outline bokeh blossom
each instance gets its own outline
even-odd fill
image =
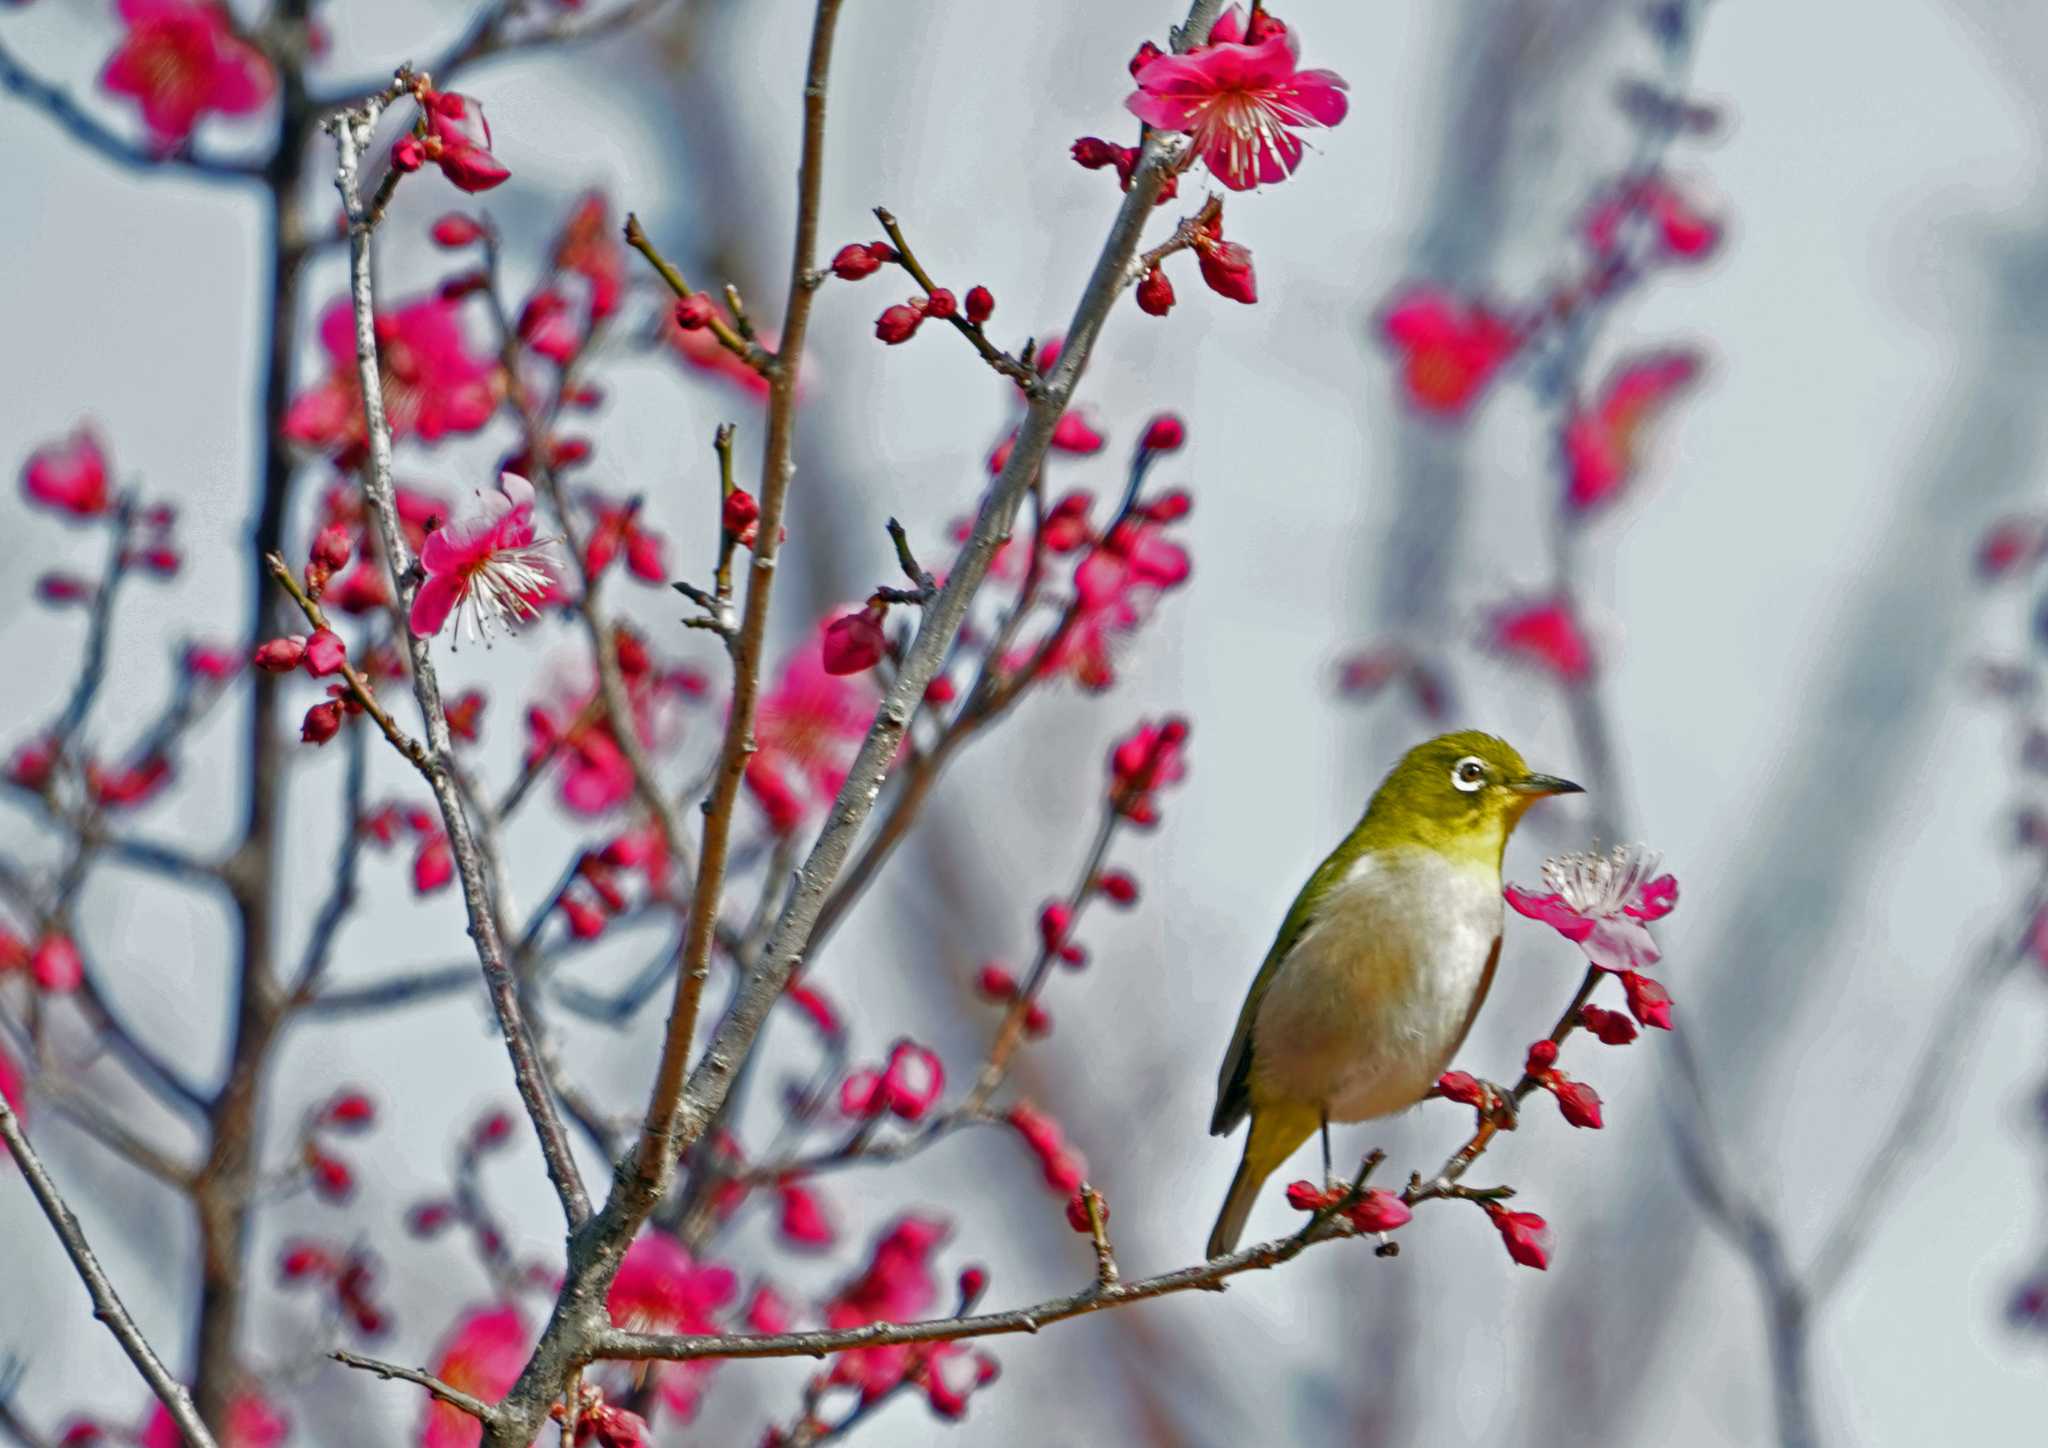
[[[496,1402],[515,1384],[530,1351],[531,1334],[519,1310],[508,1304],[469,1311],[458,1323],[432,1372],[443,1382],[486,1401]],[[448,1404],[431,1400],[426,1407],[420,1448],[476,1448],[482,1437],[482,1426],[475,1418]]]
[[[471,350],[455,303],[429,296],[376,315],[375,327],[386,416],[394,441],[415,437],[430,444],[450,434],[474,432],[486,425],[498,405],[500,378],[497,362]],[[331,368],[326,378],[294,399],[286,415],[284,433],[297,442],[335,455],[346,465],[366,446],[353,313],[345,297],[330,305],[319,323],[319,340]]]
[[[268,62],[259,51],[236,35],[233,20],[224,6],[200,0],[118,0],[115,9],[129,30],[101,73],[100,85],[109,92],[136,101],[154,148],[171,152],[188,139],[197,122],[209,111],[238,116],[260,109],[276,90],[276,80]]]
[[[1590,642],[1569,601],[1560,597],[1513,603],[1495,610],[1488,619],[1485,642],[1496,652],[1536,666],[1552,674],[1560,683],[1576,686],[1590,680],[1595,662]]]
[[[628,1249],[607,1298],[607,1309],[614,1325],[628,1330],[688,1334],[719,1332],[718,1313],[731,1305],[738,1292],[737,1276],[726,1267],[698,1263],[674,1236],[652,1228],[637,1238]],[[654,1368],[655,1379],[668,1410],[684,1420],[694,1416],[706,1380],[717,1364],[713,1359],[666,1362]]]
[[[1616,370],[1590,404],[1574,407],[1567,422],[1564,443],[1568,475],[1566,502],[1575,511],[1584,513],[1611,501],[1629,484],[1635,472],[1643,431],[1698,377],[1702,364],[1694,353],[1672,350],[1634,358]]]
[[[858,747],[874,719],[878,695],[869,675],[834,675],[826,668],[822,635],[830,620],[821,623],[819,636],[794,650],[774,685],[758,702],[756,727],[757,751],[746,767],[745,783],[778,832],[791,832],[836,796]]]
[[[105,514],[111,506],[106,458],[97,436],[89,426],[80,426],[65,438],[47,444],[33,452],[22,469],[22,490],[29,501],[76,519],[90,519]]]
[[[1403,391],[1408,402],[1425,413],[1453,417],[1463,413],[1518,347],[1521,338],[1514,324],[1480,303],[1467,301],[1438,288],[1424,286],[1409,290],[1396,299],[1381,320],[1382,331],[1401,362]]]

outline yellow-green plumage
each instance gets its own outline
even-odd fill
[[[1212,1258],[1234,1248],[1261,1184],[1325,1121],[1359,1121],[1399,1111],[1421,1099],[1460,1045],[1488,989],[1499,954],[1501,861],[1509,833],[1535,798],[1578,789],[1566,781],[1530,773],[1518,751],[1491,735],[1464,730],[1417,745],[1389,772],[1358,824],[1313,874],[1295,899],[1249,992],[1222,1067],[1211,1133],[1223,1135],[1251,1116],[1245,1154],[1208,1246]]]

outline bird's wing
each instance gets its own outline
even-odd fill
[[[1252,1063],[1252,1032],[1262,1000],[1281,966],[1316,921],[1309,902],[1330,897],[1328,888],[1349,870],[1351,862],[1342,848],[1323,861],[1296,897],[1248,993],[1219,1074],[1217,1100],[1210,1127],[1212,1135],[1227,1135],[1250,1111],[1249,1081]]]

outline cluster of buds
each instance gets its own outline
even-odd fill
[[[578,861],[572,886],[563,890],[559,900],[559,907],[573,937],[579,940],[592,940],[601,935],[613,918],[625,912],[631,904],[616,878],[616,867],[610,862],[614,855],[632,853],[631,847],[618,848],[620,841],[614,841],[603,851],[586,851]],[[576,883],[588,891],[589,898],[575,888]]]
[[[1020,1101],[1011,1106],[1004,1116],[1038,1159],[1046,1185],[1061,1197],[1069,1196],[1077,1190],[1086,1176],[1086,1161],[1066,1140],[1058,1122],[1048,1114],[1026,1102]]]
[[[876,320],[875,334],[882,342],[893,345],[908,341],[927,318],[942,320],[961,318],[968,326],[979,329],[992,316],[996,302],[988,287],[977,285],[969,289],[962,299],[949,289],[937,286],[885,309]],[[885,265],[903,261],[900,252],[888,241],[848,244],[837,251],[828,266],[831,274],[845,281],[859,281],[875,274]]]
[[[318,599],[324,592],[331,578],[347,566],[353,554],[353,541],[350,529],[342,523],[330,522],[320,529],[310,546],[308,562],[304,574],[305,585],[309,596]]]
[[[471,96],[434,90],[424,77],[414,79],[413,93],[420,110],[415,126],[392,146],[391,164],[398,172],[411,173],[430,163],[438,166],[449,181],[465,192],[476,193],[492,189],[507,180],[511,173],[493,156],[491,131],[480,101]]]
[[[1360,1233],[1383,1234],[1406,1224],[1412,1217],[1412,1210],[1399,1195],[1377,1188],[1366,1188],[1341,1213]],[[1346,1185],[1327,1185],[1320,1187],[1308,1180],[1297,1180],[1287,1186],[1285,1193],[1289,1205],[1303,1212],[1320,1212],[1339,1207],[1352,1194]]]
[[[1601,1098],[1589,1084],[1574,1080],[1556,1067],[1560,1049],[1557,1042],[1546,1038],[1533,1043],[1526,1054],[1525,1073],[1554,1096],[1565,1120],[1575,1127],[1597,1129],[1603,1126]]]
[[[988,962],[980,967],[976,977],[976,991],[986,999],[1007,1006],[1019,999],[1021,987],[1014,974],[1000,963]],[[1022,1026],[1027,1037],[1037,1040],[1049,1034],[1053,1028],[1052,1016],[1040,1001],[1033,999],[1027,1004]]]
[[[281,1281],[288,1286],[325,1285],[332,1294],[337,1311],[364,1337],[376,1338],[390,1331],[391,1314],[374,1300],[376,1261],[368,1252],[358,1249],[345,1251],[324,1243],[300,1240],[287,1243],[280,1254],[278,1268]]]
[[[402,806],[393,801],[362,817],[359,827],[365,836],[381,847],[388,848],[396,844],[403,831],[408,831],[417,841],[412,869],[415,892],[424,895],[440,890],[452,881],[454,874],[452,851],[440,817],[434,810],[418,805]]]
[[[897,1042],[884,1066],[863,1068],[847,1075],[840,1089],[841,1112],[852,1118],[870,1120],[887,1113],[909,1122],[921,1120],[943,1093],[945,1078],[943,1063],[936,1053],[908,1039]]]
[[[1086,170],[1112,170],[1118,178],[1120,189],[1127,192],[1132,183],[1141,152],[1139,147],[1120,145],[1098,137],[1084,136],[1076,140],[1069,150],[1073,160]],[[1178,196],[1178,174],[1169,172],[1163,180],[1154,205],[1164,204]],[[1147,41],[1139,56],[1149,52],[1156,55],[1158,48]]]
[[[1155,793],[1160,787],[1181,780],[1185,775],[1184,746],[1189,732],[1186,720],[1174,715],[1156,724],[1141,724],[1113,747],[1109,758],[1110,798],[1118,813],[1134,825],[1151,826],[1160,820]]]
[[[1202,281],[1215,293],[1238,303],[1251,304],[1257,302],[1257,286],[1252,254],[1244,245],[1223,239],[1222,205],[1213,202],[1192,224],[1183,223],[1184,243],[1169,249],[1185,249],[1194,251]],[[1176,294],[1163,268],[1164,255],[1157,255],[1138,280],[1134,293],[1139,308],[1150,315],[1164,316],[1176,303]]]
[[[329,1149],[328,1138],[336,1134],[358,1134],[374,1126],[376,1115],[374,1103],[364,1092],[345,1089],[310,1111],[301,1132],[301,1158],[314,1191],[330,1204],[344,1204],[354,1195],[355,1177],[349,1164]]]
[[[1044,903],[1039,913],[1037,925],[1042,948],[1047,954],[1055,956],[1068,968],[1078,970],[1086,965],[1088,958],[1087,948],[1071,938],[1074,922],[1072,909],[1064,902],[1055,900]]]

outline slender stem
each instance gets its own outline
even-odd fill
[[[35,1197],[92,1298],[95,1316],[107,1326],[182,1433],[194,1448],[215,1448],[215,1443],[187,1390],[170,1373],[129,1314],[85,1238],[82,1229],[23,1132],[20,1121],[4,1097],[0,1095],[0,1135],[18,1163]]]
[[[417,636],[403,628],[416,698],[426,725],[428,767],[423,771],[439,808],[461,884],[471,934],[513,1069],[516,1086],[540,1144],[545,1165],[572,1231],[590,1217],[590,1203],[520,1000],[518,984],[505,958],[478,841],[471,829],[452,768],[452,741],[428,641]],[[392,440],[385,415],[375,330],[370,227],[358,190],[359,159],[380,114],[404,89],[402,82],[369,99],[360,109],[338,114],[327,122],[340,154],[335,182],[349,220],[352,298],[359,378],[370,458],[362,475],[400,611],[407,607],[417,586],[412,555],[397,514],[392,473]]]

